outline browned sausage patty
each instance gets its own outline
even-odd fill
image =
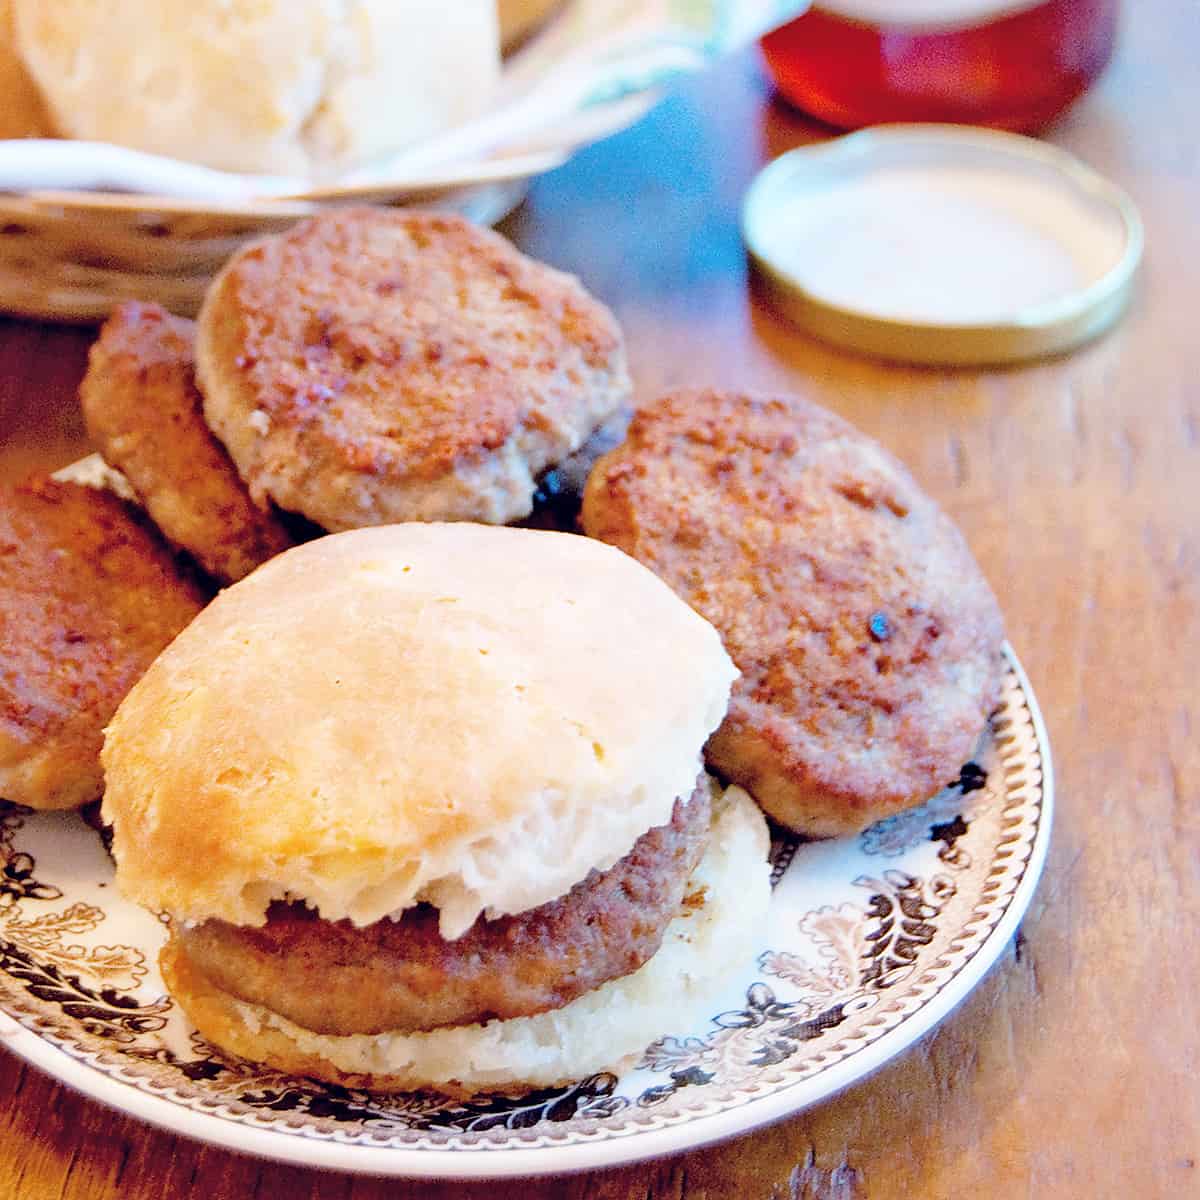
[[[613,315],[574,279],[522,255],[500,236],[453,216],[374,209],[338,209],[256,243],[235,256],[210,289],[199,319],[198,368],[207,421],[227,448],[255,498],[304,515],[330,531],[406,520],[471,520],[500,523],[529,515],[538,475],[576,450],[630,395],[622,337]]]
[[[805,834],[827,836],[852,832],[898,810],[920,803],[946,783],[969,756],[999,696],[1002,621],[996,601],[959,532],[896,459],[834,414],[797,397],[763,397],[708,391],[671,395],[634,415],[627,442],[601,460],[587,483],[582,515],[585,532],[621,547],[654,571],[717,628],[742,676],[735,684],[728,716],[705,749],[710,766],[748,789],[773,818]]]
[[[0,797],[38,809],[72,808],[98,798],[103,788],[99,757],[103,729],[120,701],[150,663],[201,608],[205,598],[193,583],[181,576],[168,549],[130,507],[115,496],[73,484],[38,478],[21,485],[0,488]]]
[[[666,925],[679,910],[687,880],[704,853],[710,820],[710,795],[706,778],[686,805],[677,801],[670,824],[646,832],[626,857],[604,873],[594,871],[565,896],[524,913],[491,920],[481,918],[460,938],[446,942],[438,931],[438,912],[426,904],[407,911],[399,921],[385,919],[360,929],[346,920],[330,923],[300,904],[273,903],[263,928],[240,927],[216,920],[179,930],[180,944],[193,965],[224,991],[279,1013],[310,1031],[332,1034],[414,1031],[531,1015],[560,1007],[609,980],[632,973],[657,951]]]
[[[221,581],[234,582],[293,543],[277,517],[255,505],[226,452],[207,427],[195,381],[194,323],[171,315],[158,305],[127,302],[113,312],[92,347],[80,397],[88,430],[106,461],[126,476],[149,514],[167,538],[190,553],[204,569]]]

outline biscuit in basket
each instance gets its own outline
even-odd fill
[[[0,0],[0,138],[51,137],[54,131],[37,86],[30,77],[16,47],[13,17],[13,0]]]
[[[564,0],[497,0],[501,46],[506,51],[515,48],[543,26],[557,10],[562,7]]]
[[[840,418],[800,398],[705,391],[670,395],[634,415],[627,442],[600,460],[586,487],[582,516],[585,533],[617,545],[652,569],[718,629],[740,672],[726,719],[705,748],[709,766],[745,788],[780,823],[809,836],[841,836],[925,800],[951,780],[972,752],[999,698],[1003,629],[997,602],[958,530],[893,456]]]
[[[17,45],[63,136],[107,142],[233,171],[323,178],[412,142],[434,136],[481,113],[491,99],[500,74],[495,0],[345,0],[337,5],[316,0],[13,0]]]
[[[539,475],[577,450],[599,426],[626,404],[630,391],[622,335],[613,315],[573,278],[523,256],[503,238],[455,216],[365,208],[333,210],[256,243],[236,255],[213,283],[199,317],[197,363],[207,422],[226,447],[256,502],[299,513],[330,531],[403,521],[468,520],[499,524],[529,515]]]

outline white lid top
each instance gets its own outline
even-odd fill
[[[1024,328],[1042,333],[1066,320],[1074,326],[1098,305],[1115,318],[1114,293],[1123,298],[1141,251],[1141,227],[1132,205],[1120,192],[1065,153],[1031,139],[956,126],[895,126],[876,129],[789,153],[766,169],[754,183],[744,209],[744,232],[753,255],[776,285],[805,300],[805,308],[859,316],[866,324],[936,334],[930,347],[878,346],[855,336],[855,347],[923,361],[981,361],[1025,357],[1064,348],[1100,331],[1087,319],[1063,341],[1029,338],[1026,353],[984,351],[979,358],[954,350],[955,332]],[[802,316],[803,323],[830,337],[834,334]]]

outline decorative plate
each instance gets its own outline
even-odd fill
[[[102,837],[77,814],[38,814],[0,801],[0,1042],[73,1088],[159,1126],[223,1146],[291,1162],[384,1175],[457,1178],[544,1174],[608,1166],[687,1150],[792,1114],[865,1076],[906,1048],[950,1012],[980,980],[1011,938],[1032,894],[1047,850],[1053,790],[1047,737],[1027,679],[1009,651],[1003,702],[975,757],[946,788],[921,808],[881,822],[857,837],[807,844],[778,834],[772,846],[773,895],[768,924],[740,979],[712,998],[710,1019],[701,1026],[665,1030],[632,1072],[593,1075],[567,1088],[454,1102],[434,1095],[381,1096],[295,1078],[224,1057],[198,1038],[164,990],[155,965],[165,930],[153,915],[120,899]]]

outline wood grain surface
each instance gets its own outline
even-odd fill
[[[1047,873],[1017,940],[973,997],[909,1053],[827,1104],[734,1142],[648,1165],[566,1179],[474,1187],[366,1179],[267,1164],[158,1132],[76,1096],[0,1051],[0,1196],[34,1200],[141,1200],[169,1196],[438,1200],[453,1197],[795,1200],[989,1197],[1200,1197],[1200,1054],[1195,995],[1200,979],[1200,710],[1200,136],[1200,6],[1193,0],[1149,0],[1130,6],[1118,59],[1098,90],[1048,134],[1130,190],[1141,207],[1149,235],[1145,267],[1131,314],[1112,335],[1068,358],[1027,368],[988,372],[919,370],[878,364],[828,350],[787,327],[760,303],[749,283],[737,228],[737,203],[761,162],[822,133],[772,102],[750,54],[687,87],[638,126],[541,181],[505,230],[530,252],[577,273],[616,308],[627,330],[640,395],[685,383],[802,390],[837,410],[893,448],[963,526],[1006,611],[1010,638],[1027,666],[1048,722],[1056,765],[1058,810]],[[87,449],[73,395],[90,334],[13,322],[0,325],[0,476],[66,463]]]

